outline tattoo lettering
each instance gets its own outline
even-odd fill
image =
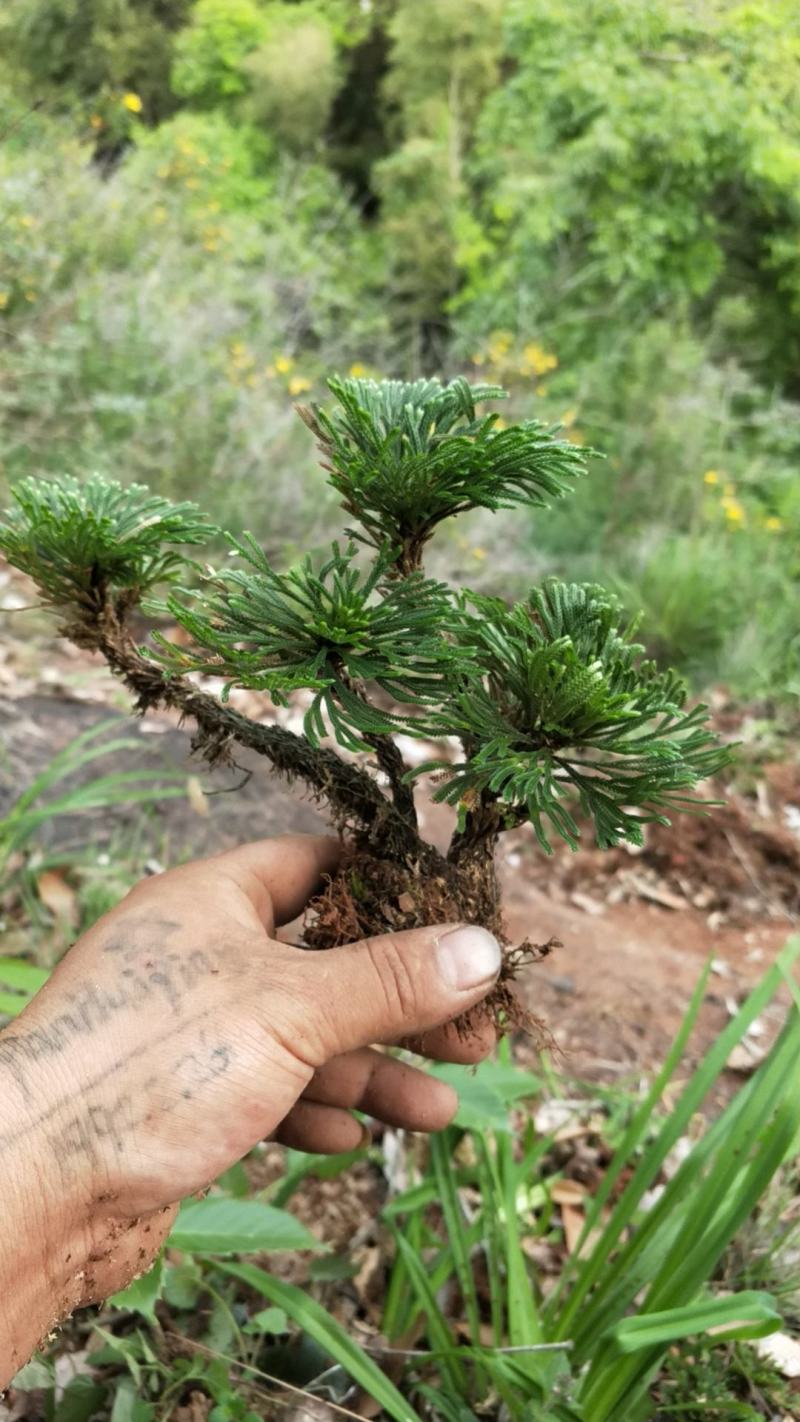
[[[109,1022],[113,1015],[127,1008],[144,1006],[151,999],[161,997],[175,1014],[180,1011],[183,995],[205,977],[219,972],[219,965],[202,948],[183,953],[172,950],[155,959],[156,943],[170,921],[149,922],[150,938],[142,934],[142,925],[133,924],[133,937],[125,940],[112,939],[104,951],[120,955],[120,961],[127,964],[119,969],[114,990],[91,984],[64,993],[65,1007],[45,1026],[0,1034],[0,1068],[5,1066],[26,1098],[29,1091],[25,1070],[26,1065],[58,1055],[71,1042],[92,1033]],[[144,956],[142,967],[131,966],[132,958]]]
[[[183,1101],[192,1099],[198,1091],[228,1072],[234,1060],[234,1050],[228,1042],[217,1042],[208,1047],[204,1032],[197,1049],[184,1054],[169,1067],[163,1077],[150,1077],[137,1086],[135,1095],[128,1091],[120,1092],[112,1101],[92,1104],[90,1097],[73,1116],[49,1135],[48,1142],[63,1171],[69,1172],[69,1160],[79,1157],[96,1165],[102,1151],[110,1144],[117,1153],[135,1142],[135,1131],[153,1122],[152,1093],[158,1089],[161,1098],[157,1119],[162,1120],[180,1109]],[[165,1083],[175,1081],[177,1087],[173,1097],[165,1096]]]

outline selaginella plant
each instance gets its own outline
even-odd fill
[[[728,759],[707,725],[706,707],[688,707],[680,678],[647,660],[616,600],[599,587],[547,579],[516,603],[444,584],[425,573],[425,550],[440,523],[469,510],[543,504],[565,495],[586,467],[586,452],[533,419],[506,427],[476,406],[504,398],[502,389],[450,381],[330,380],[333,408],[301,408],[351,526],[324,556],[279,571],[252,536],[226,534],[234,558],[223,567],[201,569],[177,550],[206,542],[214,531],[198,508],[97,478],[23,481],[14,491],[15,506],[0,527],[0,548],[12,564],[30,575],[72,641],[100,652],[129,689],[139,713],[158,705],[174,707],[195,724],[193,747],[210,763],[235,760],[237,743],[265,756],[277,773],[306,785],[348,843],[342,869],[312,904],[305,925],[305,944],[318,949],[428,922],[465,920],[486,925],[506,942],[494,858],[501,834],[528,823],[545,853],[555,835],[576,848],[583,825],[593,825],[597,845],[641,844],[644,824],[702,804],[692,790]],[[268,719],[250,719],[227,701],[231,687],[262,693],[280,706],[300,688],[308,701],[302,736]],[[434,798],[456,807],[455,829],[446,853],[422,838],[418,825],[415,780],[432,774]],[[180,643],[157,632],[144,648],[131,617],[142,606],[181,629]],[[410,768],[397,733],[441,744],[441,755]],[[495,1013],[514,1011],[508,981],[526,950],[508,949],[506,973],[491,1004]],[[199,672],[225,681],[220,698],[204,689]],[[153,590],[166,583],[166,601],[152,601]]]

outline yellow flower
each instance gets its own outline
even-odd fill
[[[511,347],[513,340],[513,334],[505,330],[491,332],[487,349],[489,360],[494,364],[501,363]]]
[[[34,218],[27,214],[22,214],[19,219],[19,225],[28,230],[34,226]]]
[[[104,121],[101,115],[97,114],[92,114],[89,119],[90,125],[93,129],[98,130],[104,126]]]
[[[212,238],[207,238],[203,243],[203,247],[206,252],[213,253],[218,250],[218,242]]]
[[[704,473],[703,478],[706,485],[713,486],[719,484],[719,475],[717,471],[713,469],[709,469]]]
[[[166,220],[167,216],[167,209],[162,205],[157,205],[153,210],[153,215],[154,221],[160,224]]]
[[[360,362],[354,362],[349,369],[349,375],[354,378],[364,378],[368,376],[368,370],[366,366]]]
[[[7,305],[9,300],[9,292],[0,292],[0,310],[4,309]]]
[[[485,363],[485,355],[481,352],[475,352],[470,358],[472,364],[479,367]]]
[[[484,561],[487,557],[487,551],[482,547],[472,547],[472,556],[479,561]]]
[[[744,510],[741,504],[737,500],[732,497],[726,497],[723,503],[725,510],[726,516],[730,523],[737,525],[744,522]]]
[[[276,358],[274,363],[277,373],[284,375],[289,373],[292,369],[294,365],[294,361],[290,356],[281,355]]]
[[[123,106],[129,111],[133,113],[141,113],[143,106],[142,101],[139,95],[134,92],[130,91],[125,93],[122,99]]]
[[[523,349],[523,358],[520,368],[520,374],[542,376],[558,367],[558,359],[554,354],[548,352],[536,342],[527,344]]]
[[[35,301],[37,295],[36,291],[28,289],[30,290],[26,290],[24,294],[26,301],[31,302]]]
[[[764,527],[771,532],[778,532],[782,530],[783,526],[783,522],[779,517],[773,516],[768,516],[764,522]]]
[[[570,407],[561,415],[561,424],[565,426],[570,426],[574,424],[577,417],[577,411],[574,407]]]
[[[305,377],[298,375],[291,377],[288,383],[288,391],[291,396],[297,396],[311,389],[313,383]]]

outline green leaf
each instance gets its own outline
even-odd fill
[[[287,1212],[257,1200],[210,1196],[204,1199],[186,1201],[181,1207],[168,1241],[171,1247],[186,1251],[207,1254],[221,1254],[262,1251],[307,1250],[321,1251],[325,1248],[303,1224]]]
[[[429,1074],[453,1086],[459,1097],[459,1108],[453,1124],[463,1128],[479,1131],[490,1128],[498,1130],[510,1130],[509,1107],[515,1100],[540,1093],[542,1081],[533,1074],[490,1060],[470,1069],[451,1063],[435,1063],[426,1068]]]
[[[151,1422],[155,1413],[155,1407],[137,1395],[136,1385],[132,1379],[126,1378],[119,1383],[115,1394],[113,1406],[111,1411],[110,1422]]]
[[[205,543],[213,530],[194,503],[174,504],[138,485],[123,486],[93,473],[82,483],[68,475],[52,481],[36,477],[23,480],[11,489],[15,505],[0,524],[0,548],[10,563],[33,578],[46,602],[57,609],[69,607],[90,617],[102,611],[105,596],[126,589],[135,601],[152,584],[175,575],[184,562],[168,545]]]
[[[761,1338],[782,1327],[783,1320],[771,1295],[758,1291],[743,1291],[723,1298],[707,1299],[685,1306],[624,1319],[611,1330],[610,1337],[621,1353],[632,1353],[644,1348],[663,1345],[691,1336],[713,1333],[715,1341]]]
[[[162,1253],[145,1275],[135,1280],[124,1290],[113,1296],[109,1301],[114,1307],[138,1313],[155,1326],[158,1321],[155,1312],[155,1304],[162,1296],[165,1268]]]
[[[311,1337],[397,1422],[422,1422],[417,1413],[373,1360],[329,1313],[303,1290],[276,1278],[253,1264],[222,1264],[222,1270],[239,1279],[258,1291],[274,1305],[283,1308],[288,1316]]]
[[[265,1334],[280,1335],[287,1331],[288,1320],[286,1312],[282,1308],[271,1306],[252,1316],[243,1329],[244,1333],[259,1335]]]
[[[42,1390],[52,1388],[54,1381],[52,1365],[47,1361],[37,1356],[21,1368],[12,1381],[12,1385],[15,1390],[26,1391]]]
[[[99,1382],[89,1375],[83,1374],[72,1379],[67,1385],[54,1411],[53,1422],[92,1422],[104,1404],[108,1390],[105,1384]]]
[[[46,981],[49,975],[49,971],[34,965],[22,959],[3,957],[0,961],[0,986],[23,993],[29,998],[33,996]]]

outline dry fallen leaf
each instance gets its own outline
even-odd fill
[[[570,1254],[574,1253],[584,1225],[584,1215],[582,1210],[564,1202],[561,1206],[561,1215],[567,1249]]]
[[[53,870],[44,870],[36,877],[37,891],[40,899],[57,920],[67,923],[71,927],[77,926],[78,918],[78,909],[76,893],[60,873]]]
[[[571,1179],[561,1179],[552,1185],[549,1192],[552,1200],[559,1205],[582,1206],[584,1200],[589,1192],[586,1186],[582,1182]]]

